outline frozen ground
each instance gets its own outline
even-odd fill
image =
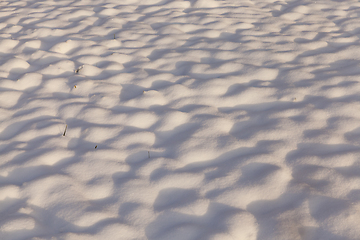
[[[359,239],[360,203],[360,1],[303,0],[291,1],[183,0],[0,0],[0,240],[34,239],[83,240],[352,240]]]

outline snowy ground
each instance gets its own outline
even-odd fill
[[[0,0],[0,240],[40,239],[77,240],[307,240],[341,240],[360,239],[360,199],[360,2],[351,0],[341,1],[197,0]]]

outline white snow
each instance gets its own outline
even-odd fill
[[[352,0],[337,1],[197,0],[1,0],[0,5],[0,240],[147,240],[359,240],[360,202],[360,46],[359,42],[360,2]]]

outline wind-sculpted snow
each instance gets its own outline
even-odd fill
[[[360,202],[360,94],[359,1],[315,1],[155,0],[41,0],[1,0],[0,5],[0,240],[42,239],[173,240],[297,240],[354,240],[359,238]]]

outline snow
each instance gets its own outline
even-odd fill
[[[103,239],[112,240],[225,240],[229,239],[260,240],[354,240],[359,238],[360,202],[360,93],[359,2],[351,0],[338,1],[198,0],[1,0],[0,5],[0,240],[50,239],[79,240]]]

